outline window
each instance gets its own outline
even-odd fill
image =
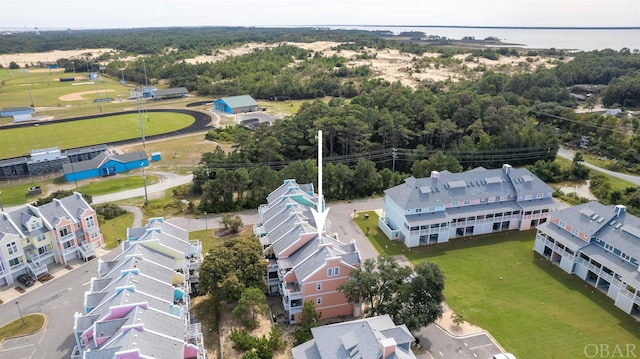
[[[46,234],[41,234],[36,237],[36,240],[38,243],[46,240]]]
[[[320,305],[321,303],[322,305],[322,297],[317,297],[316,300],[316,304]]]
[[[322,283],[317,283],[317,291],[321,291],[322,289]]]
[[[34,230],[40,228],[40,223],[37,221],[33,221],[30,226],[31,230]]]
[[[629,255],[625,253],[623,253],[622,252],[621,257],[628,261],[630,261],[630,259],[631,259]]]
[[[98,235],[98,234],[94,232],[92,232],[90,236],[92,238],[90,239],[94,239],[99,236]]]
[[[339,276],[340,272],[340,268],[339,267],[335,267],[334,270],[334,276]]]
[[[419,207],[418,210],[417,208],[415,212],[417,213],[421,213],[422,211],[421,207],[420,209]]]
[[[468,200],[466,200],[463,202],[465,206],[470,205],[470,201]]]
[[[11,255],[16,254],[18,251],[16,242],[12,242],[5,245],[7,246],[8,254]]]
[[[14,258],[10,260],[9,259],[9,263],[10,267],[13,267],[18,265],[23,262],[21,257],[16,257],[18,258]]]
[[[95,225],[94,221],[94,217],[92,216],[90,217],[88,217],[85,219],[86,221],[87,228],[93,228]]]
[[[327,275],[328,277],[332,277],[333,275],[333,268],[328,268],[327,271]]]
[[[459,202],[458,201],[454,201],[452,204],[453,207],[455,207],[459,206]]]
[[[64,243],[63,246],[64,249],[68,249],[68,248],[72,247],[72,241],[68,241]]]
[[[60,229],[59,230],[60,237],[64,237],[68,235],[69,233],[68,228],[66,227],[64,227]]]
[[[49,253],[51,250],[51,246],[49,245],[48,245],[38,248],[38,253],[39,255],[43,255]]]

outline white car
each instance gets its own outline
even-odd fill
[[[516,359],[516,358],[513,354],[509,353],[502,353],[500,354],[495,355],[490,359]]]

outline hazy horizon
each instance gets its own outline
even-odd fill
[[[221,26],[258,27],[375,26],[429,27],[438,26],[549,28],[596,28],[600,27],[615,28],[640,27],[640,6],[637,0],[536,0],[464,0],[437,2],[414,0],[398,0],[394,2],[383,0],[329,0],[319,3],[306,0],[276,0],[269,2],[253,0],[213,3],[191,0],[175,1],[159,0],[152,2],[136,2],[117,0],[101,3],[72,0],[57,2],[33,0],[27,4],[11,1],[0,1],[0,29],[11,30],[30,30],[36,28],[43,30],[63,30],[69,28],[78,30],[144,28]]]

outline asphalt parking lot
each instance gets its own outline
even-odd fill
[[[419,344],[432,354],[433,358],[438,359],[486,359],[490,358],[494,355],[503,352],[485,332],[473,334],[466,336],[456,337],[452,336],[440,327],[434,324],[430,325],[421,329],[419,333],[414,336],[419,340]]]

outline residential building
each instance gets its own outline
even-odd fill
[[[26,273],[36,278],[48,272],[48,264],[55,263],[65,265],[73,258],[80,258],[87,260],[95,255],[96,248],[104,245],[103,237],[98,224],[97,214],[85,200],[79,192],[61,199],[55,199],[51,202],[38,207],[28,204],[21,208],[9,213],[4,212],[0,213],[0,285],[12,285],[19,274]]]
[[[233,114],[258,111],[258,105],[256,101],[249,95],[242,95],[238,96],[234,96],[222,98],[214,101],[214,109],[220,111],[230,114]]]
[[[128,238],[121,246],[122,252],[110,262],[98,260],[98,276],[91,279],[89,290],[85,293],[83,313],[75,313],[73,331],[76,344],[71,358],[110,358],[121,359],[154,357],[158,358],[203,359],[207,357],[200,324],[195,322],[189,311],[190,305],[191,280],[199,267],[202,252],[194,252],[200,245],[194,241],[188,241],[188,234],[185,230],[167,223],[161,218],[152,218],[147,226],[128,229]]]
[[[384,315],[357,320],[311,328],[313,339],[293,348],[292,353],[294,359],[344,359],[359,358],[382,359],[415,359],[416,357],[411,350],[411,344],[415,339],[405,325],[396,326],[388,315]]]
[[[509,230],[528,230],[547,220],[549,213],[557,209],[556,203],[552,197],[553,189],[538,178],[525,168],[514,168],[506,163],[500,169],[487,169],[479,167],[469,171],[458,173],[432,171],[430,177],[417,179],[413,177],[407,178],[404,184],[386,190],[383,202],[383,213],[378,222],[378,226],[390,239],[403,241],[407,247],[447,242],[451,238],[477,235]]]
[[[595,201],[557,211],[551,214],[548,222],[538,225],[534,250],[568,273],[576,275],[611,298],[617,307],[640,320],[640,219],[626,212],[626,207],[622,205],[604,205]]]
[[[318,196],[314,193],[312,184],[298,185],[294,179],[284,181],[282,185],[268,195],[266,204],[260,206],[258,210],[261,221],[254,226],[254,232],[261,242],[268,262],[268,272],[266,276],[269,295],[282,295],[283,307],[287,314],[286,320],[292,323],[298,323],[304,301],[313,301],[316,311],[322,312],[322,318],[341,316],[360,316],[360,307],[348,303],[344,295],[336,290],[338,286],[348,280],[350,271],[361,266],[360,254],[354,242],[346,244],[339,241],[336,234],[330,235],[327,230],[319,234],[311,210],[317,206]]]

